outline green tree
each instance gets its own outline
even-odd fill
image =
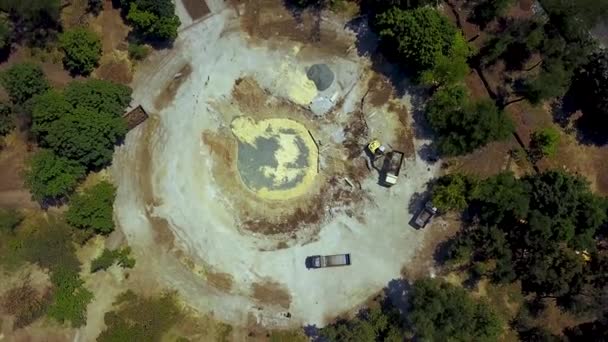
[[[91,274],[100,270],[106,270],[116,262],[122,267],[126,268],[130,268],[134,267],[135,263],[135,259],[131,258],[130,255],[131,250],[129,246],[125,248],[116,250],[112,250],[104,249],[101,255],[91,261]]]
[[[102,49],[100,37],[95,33],[85,28],[73,28],[62,33],[59,37],[60,46],[65,53],[64,64],[69,71],[73,73],[87,75],[97,66],[101,55]]]
[[[423,7],[412,10],[404,10],[394,7],[377,16],[376,25],[385,46],[394,48],[396,52],[404,61],[406,65],[419,73],[425,70],[434,68],[440,56],[449,56],[453,51],[454,44],[459,42],[461,38],[459,33],[449,20],[433,8]]]
[[[68,115],[62,117],[55,121],[50,125],[46,141],[49,147],[62,156],[78,162],[82,165],[91,168],[101,167],[106,165],[111,161],[114,145],[116,142],[123,138],[127,131],[126,121],[122,118],[105,112],[97,112],[84,107],[78,107]]]
[[[397,342],[403,340],[403,333],[401,330],[397,312],[391,309],[384,311],[379,307],[374,307],[360,311],[357,317],[351,320],[343,320],[331,325],[327,326],[321,330],[320,334],[325,340],[333,342],[352,341],[385,341],[389,342],[393,341]]]
[[[20,106],[35,95],[43,93],[49,88],[49,84],[40,66],[29,62],[24,62],[22,63],[16,64],[0,74],[0,82],[8,93],[13,103]]]
[[[468,179],[463,174],[450,174],[442,177],[438,179],[432,190],[432,199],[433,205],[437,207],[440,210],[445,212],[453,210],[461,211],[468,206],[468,199],[470,191],[470,187]]]
[[[46,150],[41,150],[35,154],[29,162],[27,171],[25,173],[25,182],[35,200],[40,201],[60,199],[68,195],[73,192],[80,179],[84,177],[85,173],[85,169],[77,163],[62,157],[55,155],[52,151]]]
[[[544,100],[563,95],[570,85],[571,79],[573,74],[572,70],[567,69],[561,60],[555,59],[545,60],[541,72],[534,78],[526,80],[521,91],[521,94],[534,104],[538,104]]]
[[[69,83],[64,92],[65,97],[70,104],[75,108],[84,108],[101,113],[105,113],[117,116],[123,116],[126,107],[131,103],[131,94],[132,90],[127,86],[108,81],[93,79],[83,81],[75,81]]]
[[[475,186],[471,196],[474,200],[483,222],[493,225],[501,223],[506,219],[511,219],[520,220],[526,218],[529,212],[530,190],[527,184],[515,178],[513,174],[509,172],[504,172],[486,179]]]
[[[409,317],[417,337],[423,340],[436,341],[497,341],[503,331],[503,323],[486,303],[472,299],[463,289],[438,280],[424,279],[415,282],[412,287],[411,310]]]
[[[558,130],[549,127],[533,132],[531,136],[530,147],[531,155],[535,160],[539,160],[546,156],[550,157],[556,154],[560,138]]]
[[[155,1],[147,0],[121,0],[121,6],[128,9],[127,18],[128,22],[132,25],[137,33],[148,39],[166,41],[174,41],[177,37],[177,31],[181,23],[179,19],[175,14],[175,6],[171,0],[159,0]]]
[[[109,182],[103,181],[99,183],[83,192],[72,197],[70,207],[66,213],[66,218],[69,223],[74,226],[83,229],[91,229],[98,233],[107,234],[114,230],[113,213],[113,204],[115,196],[115,187]]]
[[[460,33],[457,33],[448,55],[441,55],[437,56],[433,67],[421,73],[421,83],[429,85],[445,85],[454,84],[463,80],[469,72],[469,67],[467,63],[467,59],[471,54],[471,50],[468,44],[464,38]]]
[[[56,90],[52,89],[33,97],[30,104],[32,121],[31,131],[38,140],[40,142],[45,143],[45,139],[53,122],[64,116],[69,114],[72,109],[71,105],[65,98],[63,94]]]
[[[493,101],[487,99],[472,103],[468,101],[468,94],[463,85],[454,85],[441,88],[432,96],[427,105],[426,112],[427,119],[438,136],[438,145],[440,152],[446,155],[457,155],[470,152],[492,141],[506,139],[512,131],[513,125],[509,118],[497,108]]]

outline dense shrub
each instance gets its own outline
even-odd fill
[[[43,93],[49,88],[49,84],[40,66],[29,62],[25,62],[13,65],[8,69],[0,74],[0,82],[8,93],[11,100],[14,104],[21,105],[31,98],[35,95]]]
[[[82,229],[94,230],[97,233],[107,234],[114,230],[113,213],[113,204],[115,196],[115,187],[106,181],[102,181],[94,186],[72,197],[69,209],[66,213],[66,218],[69,223],[75,227]]]
[[[75,28],[66,31],[60,35],[59,39],[60,45],[65,54],[64,63],[65,67],[72,73],[87,75],[96,67],[101,56],[102,49],[100,37],[95,33],[85,28]]]
[[[85,176],[85,169],[76,162],[70,160],[63,157],[58,156],[49,150],[41,150],[35,154],[28,163],[28,167],[25,173],[25,182],[35,200],[43,202],[47,200],[58,200],[72,193],[80,180]]]

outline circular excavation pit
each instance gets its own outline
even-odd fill
[[[318,150],[311,135],[303,125],[292,120],[279,118],[267,119],[256,122],[252,119],[247,117],[237,117],[231,124],[231,129],[238,142],[237,169],[244,185],[258,196],[267,200],[285,200],[294,198],[303,194],[308,190],[317,174],[318,156]]]

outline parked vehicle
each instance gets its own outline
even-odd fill
[[[420,228],[424,228],[437,213],[437,208],[433,206],[432,202],[428,201],[427,201],[422,209],[418,213],[414,221],[417,227]]]
[[[381,174],[384,176],[383,181],[384,185],[389,186],[394,186],[397,182],[398,178],[404,158],[404,152],[394,150],[387,153],[385,157]]]
[[[342,266],[347,266],[351,264],[350,254],[336,254],[338,255],[320,256],[322,255],[311,256],[306,258],[306,264],[307,268],[320,268]]]

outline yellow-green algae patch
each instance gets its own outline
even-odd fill
[[[248,188],[262,198],[272,200],[283,200],[297,197],[305,193],[312,184],[317,173],[318,151],[314,142],[306,128],[301,124],[293,120],[277,118],[262,120],[257,122],[247,117],[237,117],[231,124],[232,131],[238,141],[238,149],[237,168],[242,181]]]

